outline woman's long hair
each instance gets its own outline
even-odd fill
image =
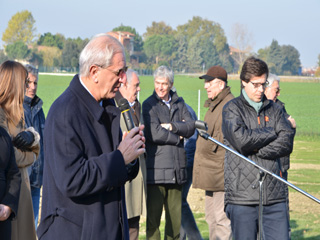
[[[28,73],[24,66],[18,62],[12,61],[4,61],[0,66],[0,106],[4,111],[8,120],[14,124],[14,125],[18,125],[19,121],[24,120],[24,115],[23,104]]]

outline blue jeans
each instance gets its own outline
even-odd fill
[[[259,205],[240,205],[228,204],[226,207],[226,213],[231,222],[232,233],[235,240],[256,240],[258,232],[259,220],[258,214],[259,214]],[[287,207],[286,202],[282,202],[271,205],[263,206],[263,239],[266,240],[279,240],[277,239],[285,240],[289,239],[289,235],[288,231],[289,225],[287,211]]]
[[[40,197],[40,188],[32,187],[31,185],[31,192],[33,207],[35,222],[35,226],[37,230],[38,222],[39,207]]]
[[[199,231],[197,226],[192,212],[187,201],[187,198],[190,187],[192,183],[192,175],[193,167],[187,167],[187,182],[183,185],[182,192],[182,210],[181,221],[180,236],[180,240],[185,240],[187,236],[189,240],[198,240],[202,239],[202,237]]]

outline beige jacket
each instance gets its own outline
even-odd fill
[[[142,216],[146,217],[146,188],[147,190],[146,181],[147,177],[146,168],[146,161],[145,154],[142,154],[139,158],[139,172],[136,178],[131,181],[125,184],[125,195],[127,214],[128,219],[135,217]],[[139,102],[140,101],[136,101],[134,107],[130,109],[133,120],[136,125],[140,121],[141,117],[141,106]],[[127,128],[122,115],[121,114],[120,125],[122,132],[127,131]],[[122,96],[118,92],[118,96],[119,100]]]

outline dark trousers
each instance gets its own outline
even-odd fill
[[[193,215],[193,214],[187,201],[187,198],[190,187],[192,183],[192,178],[193,166],[189,167],[191,166],[187,167],[187,182],[183,185],[182,192],[182,212],[181,221],[180,236],[180,240],[185,240],[187,236],[189,240],[201,240],[202,238]]]
[[[258,232],[259,220],[258,214],[259,214],[259,205],[240,205],[228,204],[226,207],[226,213],[231,222],[232,233],[235,240],[256,240]],[[288,229],[289,225],[287,211],[287,207],[286,202],[282,202],[271,205],[263,206],[263,240],[288,240],[289,238]]]
[[[135,217],[128,219],[129,228],[129,232],[130,240],[138,240],[139,238],[139,226],[140,216],[136,217]]]
[[[164,205],[165,211],[165,233],[164,239],[179,239],[180,235],[181,217],[181,210],[182,194],[181,196],[182,189],[182,185],[174,184],[148,184],[147,187],[147,239],[154,239],[159,240],[161,239],[159,227],[161,223],[161,218],[163,207]]]

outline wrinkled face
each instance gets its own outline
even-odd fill
[[[280,95],[280,90],[279,83],[278,81],[274,81],[271,86],[266,88],[265,90],[265,94],[268,99],[273,101],[275,102]]]
[[[250,99],[255,102],[261,102],[261,101],[263,97],[266,84],[266,74],[263,74],[263,75],[256,77],[252,77],[249,82],[242,81],[242,83],[247,94]]]
[[[124,69],[126,65],[126,63],[125,56],[121,53],[116,53],[113,58],[112,61],[112,65],[106,68],[99,67],[99,69],[96,74],[97,74],[97,78],[98,82],[97,87],[98,94],[97,95],[97,100],[114,98],[117,91],[118,91],[121,84],[126,82],[126,75],[125,71],[120,71],[120,74],[118,75],[120,69]]]
[[[35,96],[37,91],[37,87],[38,81],[37,77],[30,73],[28,75],[28,79],[26,81],[26,86],[27,86],[25,95],[33,99]]]
[[[223,90],[224,84],[220,79],[214,78],[216,79],[214,79],[210,81],[205,81],[204,88],[206,89],[207,93],[209,99],[213,99]]]
[[[155,90],[156,94],[158,95],[160,99],[167,101],[169,100],[169,93],[172,87],[172,85],[169,81],[169,79],[165,78],[157,78],[154,80]]]
[[[135,101],[136,101],[138,92],[140,91],[140,82],[138,77],[134,72],[132,75],[131,83],[127,85],[128,94],[128,98],[127,100],[131,103]]]

